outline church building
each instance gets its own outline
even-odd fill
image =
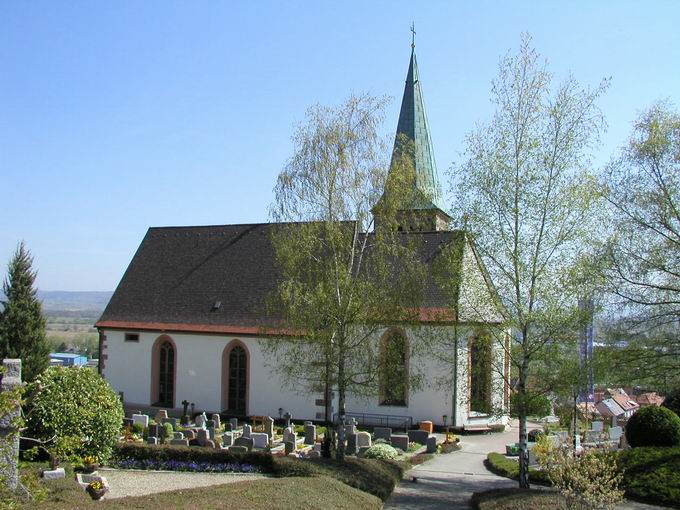
[[[265,356],[262,343],[272,319],[262,312],[264,302],[280,280],[271,234],[277,223],[247,224],[149,228],[99,321],[101,375],[121,394],[126,408],[150,411],[160,407],[179,413],[183,402],[193,402],[196,411],[221,412],[231,416],[273,416],[289,413],[297,420],[323,420],[335,406],[323,394],[304,393],[286,386]],[[432,278],[426,284],[419,324],[387,326],[378,339],[400,337],[405,359],[409,358],[409,338],[417,328],[429,328],[441,338],[447,353],[418,354],[429,382],[416,390],[406,387],[404,395],[381,394],[369,399],[347,396],[347,415],[366,425],[408,426],[427,419],[436,424],[471,429],[482,429],[507,422],[509,365],[505,350],[509,343],[509,332],[502,329],[502,314],[494,298],[493,287],[467,233],[449,228],[452,219],[446,211],[427,120],[414,46],[413,44],[397,127],[396,145],[404,137],[413,142],[412,154],[417,198],[400,212],[400,231],[419,237],[423,260],[433,266],[445,245],[459,250],[456,273],[462,275],[457,293],[459,303],[454,307]],[[484,310],[485,320],[479,321],[480,308]],[[456,313],[438,313],[454,309]]]

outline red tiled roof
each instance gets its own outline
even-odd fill
[[[624,411],[628,411],[633,410],[639,408],[639,404],[626,395],[617,394],[612,396],[612,399],[616,401],[624,410]]]

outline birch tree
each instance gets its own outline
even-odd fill
[[[386,101],[365,95],[351,97],[338,108],[316,106],[309,109],[306,121],[293,135],[294,154],[278,176],[271,218],[280,223],[272,238],[282,278],[269,304],[272,316],[281,317],[281,327],[286,333],[271,338],[264,346],[269,359],[288,385],[309,392],[317,392],[322,388],[338,390],[338,436],[337,459],[344,459],[345,447],[344,427],[347,395],[371,397],[378,393],[380,377],[393,359],[376,339],[387,325],[413,321],[420,300],[423,269],[413,245],[394,228],[403,190],[412,189],[405,184],[413,178],[413,168],[407,165],[410,158],[395,156],[388,179],[388,153],[379,133]],[[410,370],[411,374],[403,385],[417,385],[417,370]],[[374,214],[380,214],[380,228],[373,232]]]
[[[516,391],[518,402],[531,400],[532,369],[547,347],[565,340],[577,330],[578,318],[577,302],[584,277],[577,269],[581,255],[588,252],[589,241],[595,234],[596,180],[591,171],[590,153],[604,127],[604,119],[595,102],[607,86],[606,80],[594,89],[582,88],[571,75],[556,86],[547,65],[531,46],[531,39],[524,35],[518,54],[507,54],[500,62],[498,76],[492,83],[491,100],[496,110],[490,121],[479,126],[467,136],[463,162],[452,169],[454,209],[471,236],[505,313],[505,326],[513,331],[509,348],[503,338],[498,338],[498,346],[506,351],[517,377]],[[527,407],[519,405],[520,487],[528,487]],[[477,320],[483,324],[487,315],[480,313]]]

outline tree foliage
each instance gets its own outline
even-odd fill
[[[612,231],[608,241],[602,247],[598,262],[603,270],[605,289],[613,299],[617,311],[623,310],[623,318],[619,318],[609,332],[611,343],[626,348],[617,352],[618,362],[624,372],[634,375],[645,375],[646,383],[661,388],[676,384],[680,379],[680,337],[677,332],[677,322],[680,310],[680,116],[670,104],[662,102],[654,105],[638,117],[628,143],[608,166],[604,183],[604,194],[610,207]]]
[[[123,410],[119,397],[107,382],[93,370],[77,367],[52,367],[45,371],[29,389],[29,405],[28,426],[33,436],[44,441],[57,441],[72,438],[78,439],[78,444],[69,453],[82,457],[86,455],[95,456],[104,461],[111,455],[113,447],[118,440],[122,426]]]
[[[272,240],[282,278],[269,304],[272,316],[281,317],[281,328],[287,335],[273,337],[264,346],[271,362],[290,386],[303,391],[321,392],[335,388],[338,393],[338,414],[344,419],[346,395],[374,396],[378,393],[382,362],[393,358],[382,353],[378,337],[384,334],[388,325],[413,319],[420,299],[423,270],[410,237],[396,232],[397,211],[402,201],[401,190],[412,190],[406,185],[414,170],[405,166],[409,158],[396,157],[389,180],[386,147],[378,134],[386,101],[365,95],[352,97],[338,108],[314,106],[307,113],[307,123],[299,127],[293,137],[294,154],[278,177],[272,214],[273,219],[281,223],[273,232]],[[338,457],[344,456],[343,431],[340,427]],[[374,223],[373,211],[380,215],[381,227],[370,233]],[[416,368],[411,366],[411,384],[417,384]],[[411,337],[408,347],[412,356],[417,347]]]
[[[7,358],[18,358],[22,360],[22,378],[28,382],[32,381],[49,366],[49,345],[46,338],[45,329],[46,322],[42,312],[41,304],[37,297],[35,286],[36,273],[32,268],[33,258],[21,241],[8,265],[7,276],[3,284],[3,292],[5,296],[0,313],[0,359]]]
[[[468,135],[463,163],[452,170],[455,209],[472,238],[506,313],[506,326],[513,330],[513,346],[507,352],[518,378],[516,390],[525,400],[531,391],[532,365],[547,345],[574,340],[579,322],[577,299],[584,289],[580,286],[585,277],[578,272],[581,254],[586,251],[594,230],[594,210],[597,204],[596,181],[590,170],[590,152],[605,124],[595,102],[606,87],[606,81],[594,90],[580,87],[572,76],[554,88],[551,75],[526,36],[517,55],[508,55],[500,61],[499,74],[492,87],[492,101],[496,108],[493,119]],[[520,417],[521,472],[520,485],[527,488],[526,415]],[[479,321],[486,321],[486,314],[479,310]],[[504,348],[505,338],[497,339],[500,348]],[[474,300],[469,300],[469,307],[476,308]]]

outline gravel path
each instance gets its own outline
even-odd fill
[[[203,473],[170,472],[160,471],[123,470],[107,469],[100,469],[98,473],[106,478],[110,486],[110,491],[106,494],[106,499],[111,499],[132,496],[141,496],[161,492],[224,484],[265,478],[265,476],[257,474]]]

